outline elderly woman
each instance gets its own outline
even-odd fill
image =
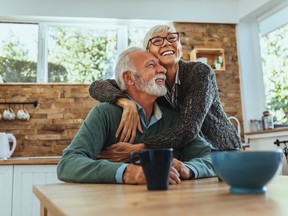
[[[235,129],[227,117],[224,111],[219,98],[215,74],[209,65],[199,62],[185,61],[181,60],[182,50],[179,34],[174,27],[167,25],[157,25],[149,30],[144,39],[144,47],[158,58],[161,65],[165,67],[167,71],[166,86],[168,90],[166,95],[157,99],[158,103],[171,107],[179,112],[180,116],[175,126],[168,129],[157,135],[151,136],[145,139],[142,144],[133,146],[135,150],[145,147],[152,148],[181,147],[190,140],[194,139],[199,133],[215,148],[224,149],[241,148],[241,141]],[[92,83],[89,88],[89,93],[91,97],[102,102],[106,102],[115,103],[123,108],[122,121],[119,126],[116,135],[117,137],[121,133],[121,141],[133,143],[137,129],[141,132],[141,125],[138,118],[137,119],[135,104],[127,98],[126,94],[120,91],[114,80],[100,80]]]

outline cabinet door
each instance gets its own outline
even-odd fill
[[[248,139],[249,140],[250,146],[248,149],[248,151],[258,151],[265,150],[263,151],[270,150],[281,149],[281,151],[284,147],[284,145],[278,146],[273,143],[278,139],[281,141],[286,140],[288,140],[288,136],[287,131],[282,132],[260,133],[259,134],[245,135],[245,138],[248,143]],[[288,159],[285,158],[284,153],[283,156],[283,163],[282,170],[281,174],[286,175],[288,175]]]
[[[1,165],[0,168],[0,214],[6,216],[11,216],[12,199],[12,195],[13,175],[13,166],[11,165]]]
[[[57,165],[14,165],[14,172],[13,195],[13,199],[12,216],[40,216],[40,205],[39,201],[33,193],[32,188],[34,184],[40,184],[57,183],[61,182],[57,178],[56,169]]]

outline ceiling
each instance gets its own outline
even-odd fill
[[[211,0],[160,0],[104,0],[83,0],[79,1],[73,0],[49,0],[27,0],[23,1],[15,0],[0,0],[0,19],[7,17],[56,17],[64,17],[85,18],[89,19],[98,18],[129,19],[162,20],[168,21],[187,22],[230,23],[238,23],[244,20],[255,19],[273,8],[282,7],[284,3],[288,5],[288,0],[217,0],[219,1]]]

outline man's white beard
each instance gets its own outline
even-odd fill
[[[166,79],[166,76],[163,74],[159,74],[153,78],[148,82],[145,82],[141,76],[136,76],[137,81],[135,84],[138,89],[148,94],[156,96],[164,96],[167,92],[166,86],[161,86],[157,85],[155,80],[159,78],[163,78]]]

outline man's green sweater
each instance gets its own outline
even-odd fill
[[[108,103],[102,103],[95,106],[90,112],[76,135],[68,147],[64,150],[63,155],[59,162],[57,169],[57,174],[59,179],[66,182],[97,183],[116,183],[115,177],[117,169],[124,163],[115,162],[111,162],[107,160],[97,159],[97,157],[101,150],[120,141],[114,136],[122,116],[122,108]],[[198,172],[199,177],[204,177],[215,176],[211,161],[209,144],[204,140],[199,137],[186,145],[181,149],[174,149],[174,157],[194,167]],[[159,106],[162,113],[162,118],[154,124],[148,128],[142,126],[143,134],[137,132],[137,133],[134,143],[140,143],[147,137],[158,133],[174,125],[178,116],[178,115],[175,111]]]

